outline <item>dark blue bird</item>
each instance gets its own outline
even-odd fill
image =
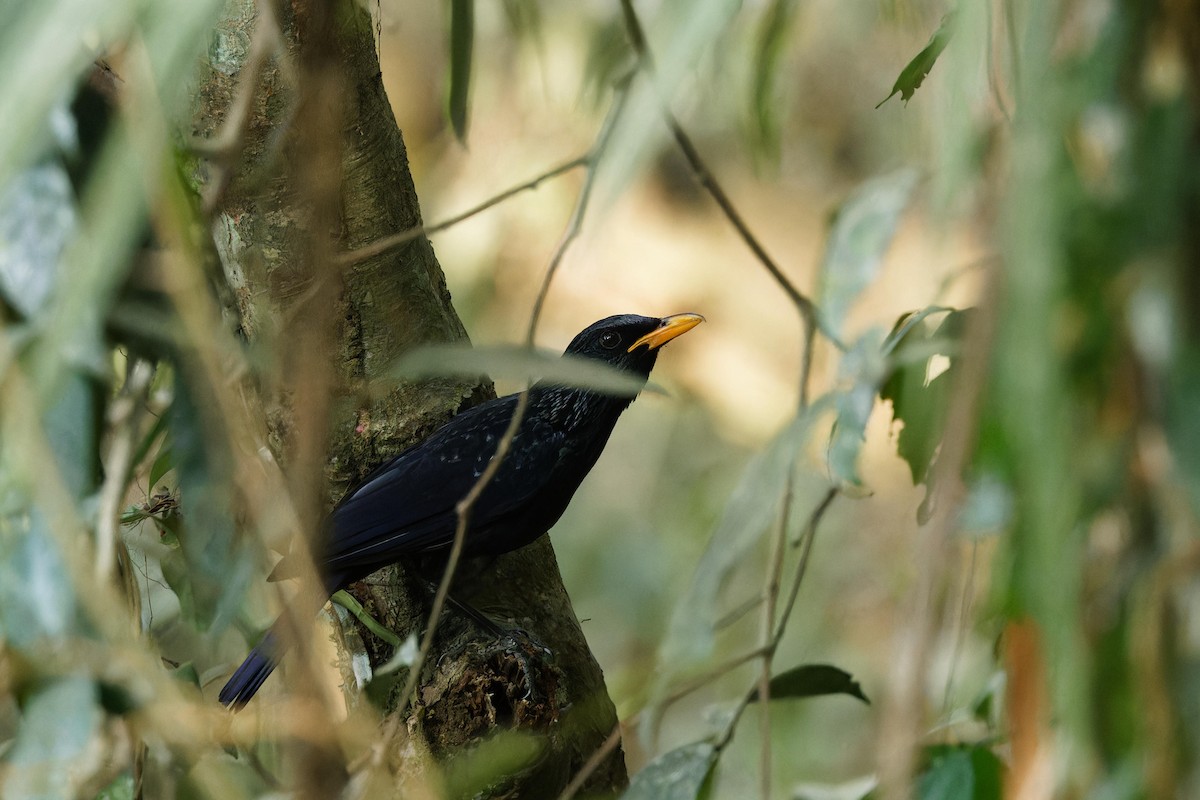
[[[459,414],[423,442],[394,457],[343,498],[329,516],[317,562],[328,595],[399,559],[446,554],[453,542],[457,521],[456,504],[469,492],[488,463],[511,420],[518,398],[515,394],[491,400]],[[475,505],[464,545],[464,556],[497,555],[520,548],[545,534],[564,512],[577,488],[597,461],[619,417],[635,398],[541,382],[531,389],[529,406],[509,451]],[[630,315],[612,316],[588,326],[567,347],[566,354],[599,360],[646,381],[655,363],[661,346],[704,321],[700,315],[688,313],[659,318]],[[253,696],[282,656],[281,640],[273,626],[224,686],[218,698],[225,705],[241,707]],[[286,576],[286,558],[272,577]]]

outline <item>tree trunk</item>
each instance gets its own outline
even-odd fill
[[[213,231],[246,338],[266,353],[287,354],[262,381],[272,445],[290,473],[297,498],[322,496],[304,489],[320,482],[306,459],[323,454],[326,501],[301,509],[316,517],[375,466],[426,436],[458,411],[493,395],[490,385],[444,379],[378,390],[392,361],[411,345],[467,339],[431,246],[424,238],[348,268],[335,268],[333,254],[421,224],[419,208],[400,132],[383,89],[369,14],[353,2],[293,1],[275,10],[288,52],[272,54],[262,49],[272,40],[257,30],[254,0],[232,0],[214,41],[195,96],[192,135],[217,144],[215,157],[201,167],[198,183],[213,212]],[[540,755],[517,774],[497,779],[490,792],[553,798],[616,726],[615,711],[564,591],[550,544],[546,538],[486,565],[464,564],[455,585],[494,612],[498,607],[550,653],[519,636],[492,641],[461,621],[445,618],[405,725],[440,761],[504,728],[542,734]],[[402,634],[423,628],[427,594],[398,568],[387,568],[352,589],[386,626]],[[619,748],[585,785],[585,793],[612,793],[627,781]],[[392,654],[364,630],[360,632],[376,665]],[[260,67],[262,76],[249,104],[238,104],[239,92]],[[338,136],[320,128],[327,117]],[[318,422],[307,436],[304,419]]]

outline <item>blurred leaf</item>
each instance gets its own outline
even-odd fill
[[[538,3],[525,0],[502,0],[503,11],[511,34],[517,40],[531,39],[540,50],[543,43],[544,14]]]
[[[92,68],[93,57],[134,34],[145,52],[153,86],[134,67],[130,82],[139,84],[133,93],[148,99],[138,112],[149,117],[133,127],[111,124],[85,173],[89,177],[79,192],[79,224],[61,259],[61,272],[72,277],[58,286],[42,316],[41,335],[36,343],[31,374],[38,390],[56,387],[65,369],[82,365],[102,371],[108,368],[103,323],[135,262],[134,253],[147,239],[148,194],[160,176],[163,154],[170,152],[167,133],[192,85],[196,58],[209,41],[216,14],[224,7],[222,0],[165,0],[147,5],[127,2],[93,3],[86,0],[54,0],[44,3],[17,5],[23,12],[8,19],[0,36],[0,65],[26,77],[0,85],[0,108],[13,110],[0,128],[0,185],[6,185],[12,171],[24,168],[56,138],[45,133],[58,125],[52,110]]]
[[[928,306],[918,311],[902,315],[893,327],[884,344],[884,354],[890,356],[895,350],[906,338],[912,330],[931,316],[954,312],[955,308],[944,306]]]
[[[446,797],[488,797],[496,795],[495,789],[512,780],[512,776],[518,774],[535,763],[547,748],[547,740],[543,737],[520,731],[501,730],[478,744],[459,751],[445,763]]]
[[[394,377],[411,380],[434,377],[462,377],[473,378],[483,376],[524,382],[542,380],[570,387],[591,389],[617,396],[635,396],[645,385],[642,379],[599,361],[572,355],[561,355],[548,351],[506,346],[480,347],[449,345],[424,345],[408,352],[393,364],[388,373]]]
[[[821,267],[820,288],[820,319],[823,330],[835,340],[841,339],[844,320],[847,312],[860,293],[874,280],[885,252],[892,240],[899,217],[907,205],[916,180],[916,171],[906,169],[867,181],[857,188],[834,215]]]
[[[66,171],[58,163],[48,163],[20,172],[0,193],[0,293],[10,306],[28,318],[36,317],[46,305],[54,288],[59,264],[68,242],[75,232],[77,223],[74,197]]]
[[[374,672],[375,676],[383,675],[409,667],[414,663],[419,652],[419,644],[417,635],[415,631],[410,633],[395,649],[390,659],[385,663],[376,668]]]
[[[707,742],[696,742],[668,752],[657,758],[633,776],[625,793],[621,796],[622,800],[693,800],[699,796],[719,755],[712,744]]]
[[[177,374],[175,396],[168,413],[172,447],[182,502],[180,513],[186,525],[179,529],[181,550],[162,560],[163,574],[180,601],[183,610],[202,630],[214,625],[217,632],[233,618],[249,583],[255,560],[244,555],[248,544],[236,538],[228,479],[231,457],[223,421],[213,412],[215,407],[192,394],[204,392],[204,387],[185,381],[182,371]]]
[[[100,405],[99,387],[91,378],[78,372],[69,372],[59,386],[56,398],[45,412],[42,420],[46,437],[55,457],[60,476],[73,496],[79,501],[94,492],[99,483],[100,461],[98,450]]]
[[[139,442],[133,458],[130,463],[129,470],[125,480],[126,485],[132,483],[134,473],[146,458],[154,444],[166,429],[167,417],[165,413],[156,417],[153,424]],[[165,439],[159,449],[161,458],[161,451],[169,450],[169,440]],[[153,480],[148,488],[152,493],[154,486]]]
[[[919,776],[917,797],[921,800],[968,800],[974,797],[974,772],[969,753],[958,749],[950,749],[933,756],[932,764]]]
[[[861,700],[869,706],[870,702],[863,692],[858,682],[848,673],[834,666],[821,664],[808,664],[793,668],[773,677],[770,682],[770,700],[813,697],[840,694],[845,694]],[[760,698],[758,688],[750,692],[751,702],[758,702]]]
[[[196,687],[201,688],[200,678],[193,661],[187,661],[180,664],[171,671],[172,676],[179,680]]]
[[[621,20],[619,16],[591,27],[590,31],[584,68],[584,91],[590,101],[597,104],[608,96],[608,92],[619,76],[621,70],[627,69],[632,62],[634,56]]]
[[[79,762],[98,731],[103,715],[97,704],[96,686],[86,677],[72,676],[47,682],[26,699],[15,741],[6,755],[7,766],[4,785],[4,796],[10,798],[50,798],[75,796],[73,789],[84,776],[78,773]]]
[[[0,32],[0,67],[5,75],[21,75],[23,79],[5,81],[0,88],[0,107],[5,109],[5,124],[0,127],[0,186],[7,186],[12,176],[45,154],[47,145],[65,145],[64,139],[74,139],[73,124],[62,114],[64,95],[89,66],[95,52],[107,46],[126,25],[131,9],[124,2],[96,3],[87,0],[50,0],[38,3],[8,3],[5,12],[5,23]],[[91,47],[80,46],[85,41],[93,42]]]
[[[781,104],[776,91],[776,83],[785,46],[795,19],[796,0],[773,0],[764,14],[758,33],[751,93],[753,129],[759,151],[774,159],[778,159],[779,141],[778,109]]]
[[[1200,406],[1200,349],[1184,347],[1175,360],[1173,369],[1168,372],[1166,410],[1167,443],[1172,453],[1182,486],[1186,487],[1194,512],[1200,514],[1200,414],[1196,413]]]
[[[952,34],[955,14],[951,12],[943,16],[940,24],[927,45],[905,66],[893,86],[891,93],[875,107],[879,108],[897,93],[901,93],[902,101],[907,102],[921,85],[947,44]]]
[[[635,81],[631,84],[624,110],[612,133],[605,155],[597,169],[597,206],[609,206],[647,161],[657,154],[666,141],[667,133],[662,123],[662,104],[670,105],[679,87],[694,75],[697,65],[706,57],[741,9],[740,0],[667,0],[657,6],[653,18],[643,17],[642,22],[654,60],[653,79]]]
[[[148,481],[150,492],[154,489],[166,474],[174,468],[174,462],[173,453],[169,446],[164,446],[160,451],[150,470]]]
[[[817,400],[801,413],[746,466],[695,570],[691,586],[676,608],[663,649],[663,669],[657,694],[661,694],[672,674],[685,671],[711,657],[720,591],[728,577],[765,533],[778,514],[783,493],[794,467],[795,460],[807,441],[815,421],[832,407],[832,397],[826,396]]]
[[[827,461],[831,477],[838,483],[856,486],[861,484],[857,471],[857,461],[865,439],[866,428],[885,369],[885,363],[881,353],[882,334],[874,329],[863,335],[843,356],[839,365],[841,387],[833,395],[837,413],[827,452]]]
[[[929,763],[918,779],[918,800],[1000,800],[1003,796],[1003,766],[995,754],[985,745],[941,745],[927,748],[926,753]]]
[[[102,680],[97,682],[97,693],[100,706],[109,714],[115,716],[123,716],[137,710],[141,705],[128,688],[118,683]]]
[[[978,536],[1005,531],[1010,524],[1014,513],[1014,501],[1011,487],[997,475],[990,471],[984,471],[970,481],[967,494],[959,514],[959,526],[964,534]]]
[[[0,517],[0,639],[22,648],[72,633],[77,625],[75,594],[54,538],[45,527],[45,518],[36,508],[20,511],[15,510]]]
[[[447,113],[458,142],[465,144],[467,132],[469,96],[475,34],[474,29],[474,0],[450,0],[450,68]]]

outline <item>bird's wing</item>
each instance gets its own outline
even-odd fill
[[[330,573],[350,571],[356,568],[381,566],[403,556],[433,551],[451,544],[457,521],[456,507],[482,474],[510,422],[515,405],[515,395],[492,401],[460,414],[423,443],[404,452],[344,498],[331,515],[331,530],[323,564]],[[534,419],[523,425],[497,475],[480,497],[472,513],[472,529],[479,529],[524,503],[546,483],[561,455],[558,433]]]

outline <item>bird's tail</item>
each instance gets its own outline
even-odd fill
[[[226,706],[239,710],[251,699],[278,664],[283,652],[281,642],[273,627],[254,648],[226,683],[219,694],[219,701]]]

